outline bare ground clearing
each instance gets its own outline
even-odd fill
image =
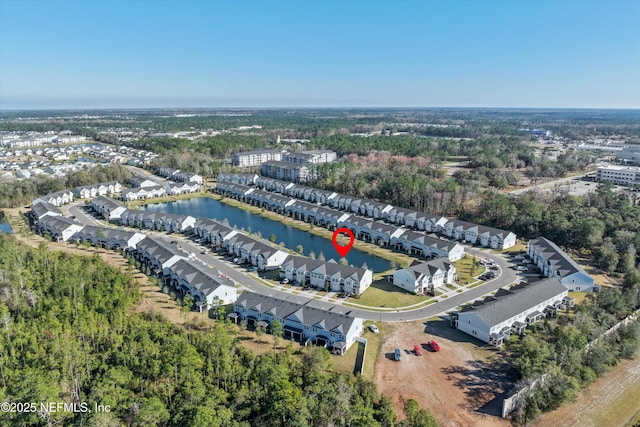
[[[381,348],[376,364],[374,380],[379,390],[393,400],[396,411],[400,414],[405,401],[411,398],[415,399],[421,406],[429,408],[440,423],[446,427],[473,426],[483,427],[511,425],[506,420],[494,415],[501,407],[501,396],[509,387],[514,374],[510,367],[499,362],[500,356],[498,352],[449,327],[447,321],[428,321],[425,334],[425,324],[421,322],[400,323],[393,326]],[[434,338],[440,345],[442,351],[435,353],[427,350],[426,342]],[[398,362],[393,359],[394,348],[400,348],[402,355],[402,360]],[[422,348],[422,356],[414,355],[413,348],[416,344]]]

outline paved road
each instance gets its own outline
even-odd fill
[[[347,306],[330,302],[324,299],[319,302],[323,307],[333,307],[332,311],[345,313],[349,311],[352,315],[369,320],[388,322],[409,321],[424,319],[440,315],[468,302],[515,282],[518,277],[512,265],[504,255],[494,254],[487,250],[472,248],[467,248],[467,253],[480,256],[493,261],[500,267],[500,276],[482,285],[459,294],[449,297],[438,302],[422,308],[382,312]],[[144,234],[150,234],[168,240],[179,240],[181,249],[187,254],[192,253],[200,261],[214,268],[242,286],[243,288],[266,295],[304,302],[312,300],[311,295],[308,299],[300,294],[295,294],[266,286],[244,273],[244,268],[232,264],[212,255],[208,251],[204,254],[200,253],[207,249],[183,236],[167,238],[165,233],[144,230]],[[103,225],[92,216],[83,210],[83,204],[73,204],[68,209],[70,214],[75,216],[77,221],[86,225]]]

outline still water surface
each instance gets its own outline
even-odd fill
[[[337,261],[341,258],[329,240],[275,221],[252,214],[243,210],[206,197],[164,203],[160,203],[147,205],[141,208],[151,211],[194,216],[198,218],[210,218],[220,221],[227,220],[230,226],[240,229],[249,230],[254,233],[260,232],[264,238],[269,238],[270,235],[275,234],[277,243],[283,243],[287,248],[295,250],[298,246],[302,244],[304,254],[308,255],[313,251],[317,257],[322,253],[326,260],[333,259]],[[346,257],[349,264],[359,267],[366,263],[367,267],[375,272],[385,271],[390,268],[390,261],[363,252],[353,248]]]

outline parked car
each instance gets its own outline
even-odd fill
[[[396,361],[400,361],[402,357],[401,354],[401,352],[399,348],[396,348],[394,354],[394,358]]]
[[[414,344],[414,352],[417,356],[421,356],[422,355],[422,351],[421,350],[419,345],[418,347],[417,343],[415,346]]]
[[[283,284],[287,284],[289,283],[289,279],[285,278],[281,280],[282,285]]]
[[[436,341],[432,340],[430,340],[427,344],[432,351],[436,352],[440,351],[440,347]]]
[[[250,270],[247,271],[252,272],[257,272],[259,268],[256,266],[254,266],[248,269]]]
[[[369,330],[374,333],[379,333],[379,330],[377,326],[372,324],[373,325],[369,325]]]

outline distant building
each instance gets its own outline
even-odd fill
[[[621,150],[616,152],[616,161],[623,162],[631,164],[640,165],[640,145],[635,147],[625,147]]]
[[[598,167],[596,173],[596,181],[601,182],[611,182],[615,184],[628,185],[640,185],[640,167],[624,166],[618,166],[610,165],[608,166]]]
[[[283,152],[282,150],[270,149],[265,149],[261,150],[255,150],[236,153],[232,154],[232,165],[242,167],[259,166],[268,161],[281,161]]]
[[[332,162],[336,160],[337,156],[336,152],[329,150],[307,150],[305,151],[296,152],[290,153],[284,153],[282,156],[282,161],[299,164],[319,164]]]
[[[313,169],[305,165],[279,161],[269,161],[263,163],[261,167],[261,175],[282,180],[287,180],[297,182],[306,182],[314,177]]]

